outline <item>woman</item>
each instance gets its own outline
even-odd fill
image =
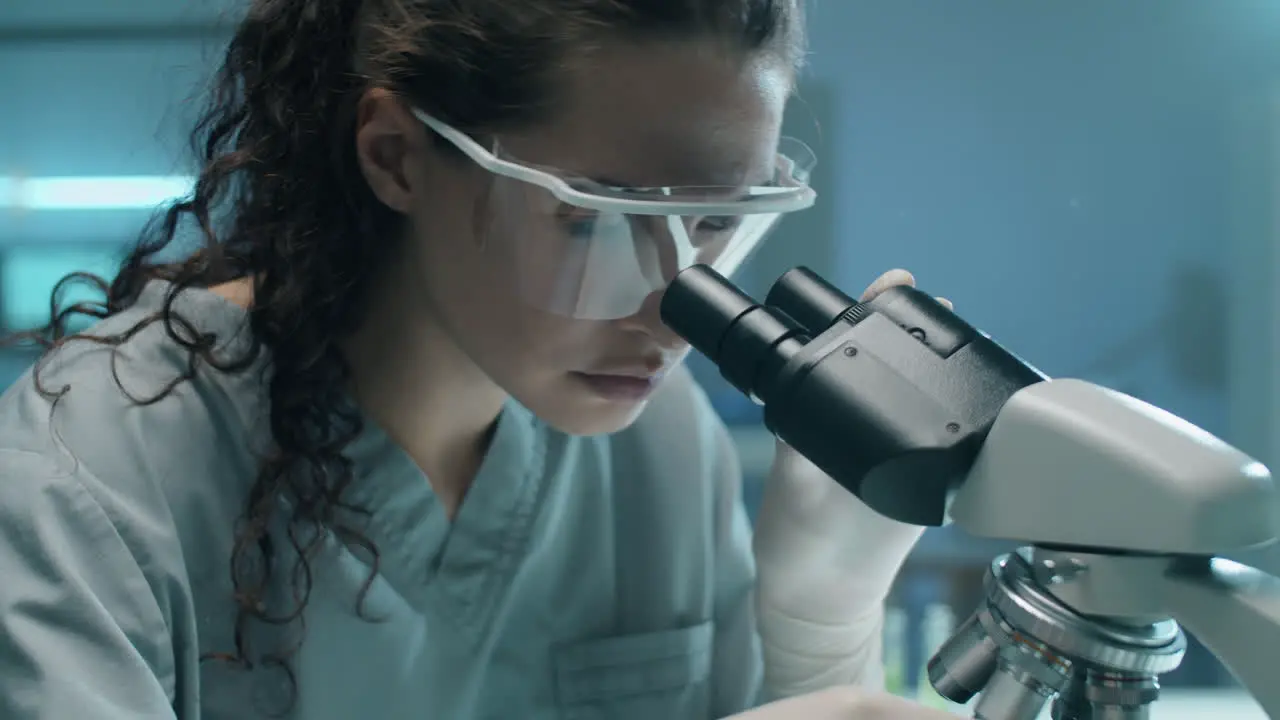
[[[0,401],[0,710],[2,718],[383,718],[724,717],[784,695],[843,716],[923,717],[926,712],[877,694],[838,688],[875,679],[880,600],[918,531],[876,519],[816,470],[784,452],[762,523],[757,581],[735,460],[724,427],[679,364],[687,348],[657,321],[656,302],[673,271],[698,260],[731,272],[781,214],[810,204],[804,149],[779,152],[779,123],[803,50],[800,12],[793,0],[256,0],[230,43],[199,138],[203,164],[193,196],[173,206],[121,267],[101,308],[73,308],[104,319],[85,335],[65,337],[65,313],[38,337],[50,344],[40,363]],[[181,263],[156,259],[190,230],[204,246]],[[754,712],[795,713],[784,704]]]

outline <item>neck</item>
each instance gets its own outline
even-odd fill
[[[475,477],[506,396],[464,353],[430,310],[428,302],[419,293],[404,290],[414,285],[388,279],[373,283],[365,318],[358,331],[343,342],[343,350],[352,368],[354,395],[363,412],[373,419],[409,454],[428,477],[433,489],[452,518]]]

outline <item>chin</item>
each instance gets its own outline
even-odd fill
[[[535,402],[526,406],[532,412],[557,431],[570,435],[583,436],[610,434],[624,430],[635,422],[648,404],[648,400],[604,400],[594,397],[567,392],[562,395],[543,398],[543,402]]]

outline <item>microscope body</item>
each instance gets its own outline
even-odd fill
[[[949,506],[950,517],[959,528],[974,535],[1054,546],[1103,548],[1130,553],[1207,556],[1238,552],[1271,542],[1280,533],[1275,490],[1268,470],[1255,460],[1203,430],[1167,412],[1119,392],[1076,379],[1047,380],[1013,394],[1005,404]]]
[[[1144,719],[1158,694],[1158,676],[1177,667],[1186,647],[1180,624],[1191,630],[1242,681],[1271,717],[1280,717],[1280,579],[1217,557],[1275,542],[1280,535],[1280,499],[1266,467],[1191,424],[1134,398],[1077,379],[1049,379],[920,291],[897,287],[866,303],[857,303],[804,268],[784,274],[761,306],[706,267],[694,267],[678,275],[662,299],[663,321],[717,364],[733,385],[763,404],[767,427],[878,513],[916,525],[941,525],[949,519],[970,535],[1026,543],[1026,547],[994,560],[985,579],[986,601],[929,663],[930,680],[942,695],[964,704],[979,694],[973,716],[987,720],[1033,720],[1052,699],[1056,720]]]

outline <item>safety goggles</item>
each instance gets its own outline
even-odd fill
[[[576,319],[609,320],[632,316],[653,293],[663,290],[678,272],[694,264],[707,264],[723,275],[732,275],[754,252],[784,214],[811,207],[817,197],[807,182],[816,160],[811,150],[797,139],[782,140],[770,184],[753,187],[613,187],[552,169],[522,162],[505,154],[498,143],[488,150],[471,137],[415,108],[414,116],[495,177],[479,214],[482,246],[506,270],[513,287],[527,304],[556,314]]]

